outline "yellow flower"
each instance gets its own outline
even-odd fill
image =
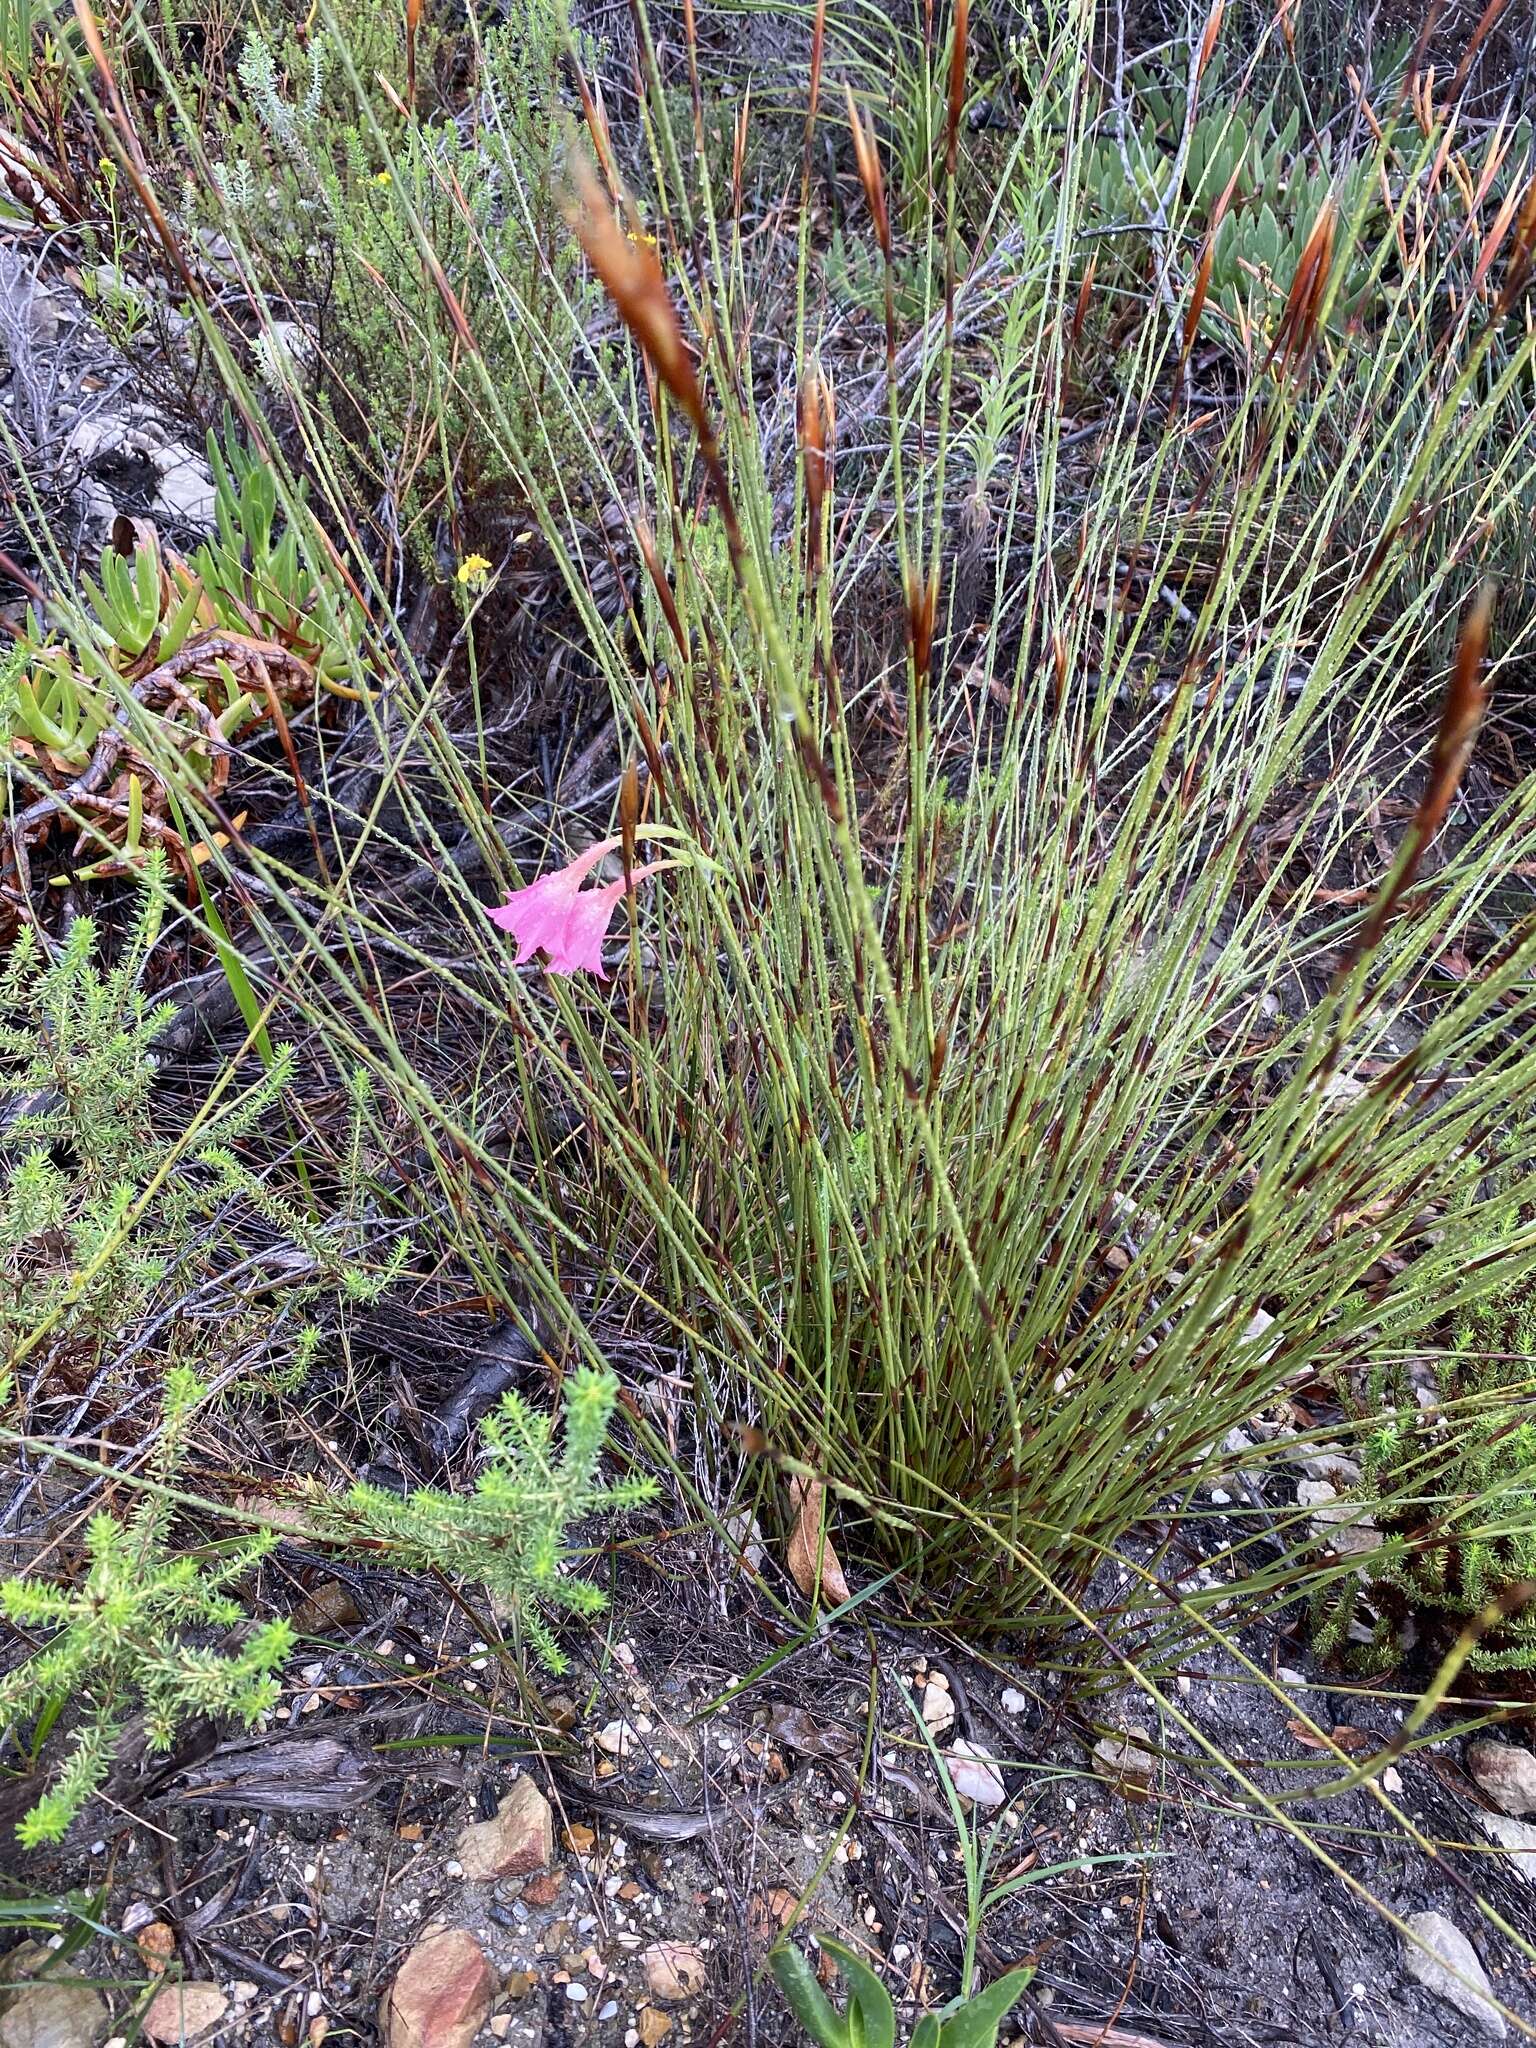
[[[389,185],[392,181],[392,172],[387,168],[375,174],[373,178],[374,183],[380,185]]]
[[[470,590],[482,590],[493,565],[487,558],[478,554],[470,554],[461,561],[456,572],[456,580],[462,586]]]
[[[656,236],[645,231],[637,232],[629,229],[626,233],[626,240],[637,247],[646,247],[654,249],[658,246]]]

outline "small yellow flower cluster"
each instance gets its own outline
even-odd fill
[[[456,581],[467,590],[478,591],[484,588],[493,565],[485,556],[471,553],[460,562],[456,574]]]

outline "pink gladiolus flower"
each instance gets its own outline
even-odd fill
[[[585,890],[579,886],[587,873],[622,842],[618,836],[594,844],[564,867],[512,892],[502,906],[487,909],[492,922],[518,939],[517,965],[525,964],[541,948],[546,954],[548,972],[566,974],[587,970],[605,980],[601,951],[614,910],[627,888],[663,868],[678,865],[670,861],[656,862],[634,869],[629,877]]]

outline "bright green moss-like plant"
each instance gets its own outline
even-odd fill
[[[15,940],[0,976],[0,1080],[15,1106],[0,1143],[0,1361],[12,1362],[47,1341],[89,1369],[225,1263],[236,1264],[240,1216],[258,1218],[265,1233],[306,1256],[286,1266],[281,1300],[292,1309],[327,1291],[356,1304],[376,1299],[398,1271],[409,1249],[403,1240],[372,1270],[349,1255],[357,1187],[342,1189],[342,1229],[317,1223],[295,1192],[249,1166],[236,1148],[274,1112],[292,1075],[292,1051],[280,1047],[259,1079],[200,1115],[194,1139],[184,1125],[157,1130],[154,1104],[155,1042],[174,1014],[174,1004],[151,1004],[142,987],[143,971],[159,931],[167,881],[164,857],[153,850],[146,867],[137,917],[114,965],[100,964],[94,920],[82,916],[50,956],[29,927]],[[200,1369],[261,1343],[271,1312],[233,1304],[216,1288],[203,1314],[178,1314],[171,1323],[182,1358],[195,1357]],[[350,1179],[361,1179],[359,1135],[368,1113],[368,1089],[352,1083],[352,1137],[343,1164]],[[299,1357],[313,1351],[313,1340],[300,1335]]]
[[[245,1621],[245,1610],[229,1589],[274,1546],[276,1537],[267,1532],[194,1552],[174,1549],[172,1506],[159,1490],[145,1493],[123,1519],[101,1511],[88,1524],[83,1572],[67,1584],[10,1578],[0,1585],[0,1614],[17,1628],[50,1633],[42,1648],[0,1680],[0,1730],[52,1724],[66,1704],[80,1712],[63,1763],[45,1794],[24,1816],[16,1831],[23,1848],[59,1840],[107,1776],[115,1743],[134,1709],[142,1710],[150,1750],[168,1752],[182,1723],[196,1716],[232,1716],[250,1726],[279,1696],[275,1673],[292,1648],[292,1629],[284,1619],[258,1625],[242,1641],[198,1642],[198,1632],[233,1630]],[[174,1475],[182,1459],[188,1427],[207,1391],[189,1370],[175,1367],[166,1375],[161,1444],[156,1462],[159,1485]]]
[[[554,1420],[510,1390],[482,1427],[489,1458],[471,1495],[424,1490],[402,1498],[366,1485],[355,1486],[341,1502],[322,1507],[321,1513],[343,1540],[360,1538],[386,1545],[401,1565],[481,1582],[506,1610],[544,1664],[558,1674],[567,1664],[543,1609],[590,1617],[607,1604],[602,1589],[570,1573],[569,1525],[580,1516],[630,1509],[655,1497],[655,1482],[643,1476],[605,1484],[597,1472],[619,1388],[613,1375],[582,1367],[566,1381],[563,1440],[556,1449]]]
[[[1363,1444],[1363,1492],[1385,1541],[1368,1559],[1366,1586],[1353,1579],[1320,1605],[1322,1647],[1338,1649],[1346,1643],[1364,1591],[1377,1618],[1356,1661],[1375,1670],[1396,1663],[1412,1621],[1461,1629],[1482,1619],[1482,1633],[1467,1657],[1470,1668],[1489,1674],[1536,1674],[1536,1602],[1524,1589],[1536,1587],[1536,1293],[1526,1284],[1491,1297],[1458,1323],[1451,1353],[1435,1368],[1440,1401],[1424,1406],[1402,1367],[1376,1374],[1371,1394],[1385,1417]]]

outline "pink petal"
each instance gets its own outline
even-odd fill
[[[584,969],[592,972],[601,980],[607,979],[602,962],[602,948],[617,900],[605,889],[586,892],[578,898],[565,922],[560,940],[548,947],[548,968],[550,972],[568,974]],[[622,881],[615,886],[622,892]]]
[[[574,859],[558,873],[573,878],[573,885],[580,882],[606,855],[621,846],[621,836],[616,835],[595,843]]]
[[[624,879],[584,892],[579,885],[586,874],[622,841],[616,836],[594,844],[562,868],[512,892],[504,904],[486,911],[491,921],[518,940],[517,964],[524,964],[540,949],[546,953],[549,972],[565,973],[587,970],[604,979],[600,952],[615,903],[628,886]]]

